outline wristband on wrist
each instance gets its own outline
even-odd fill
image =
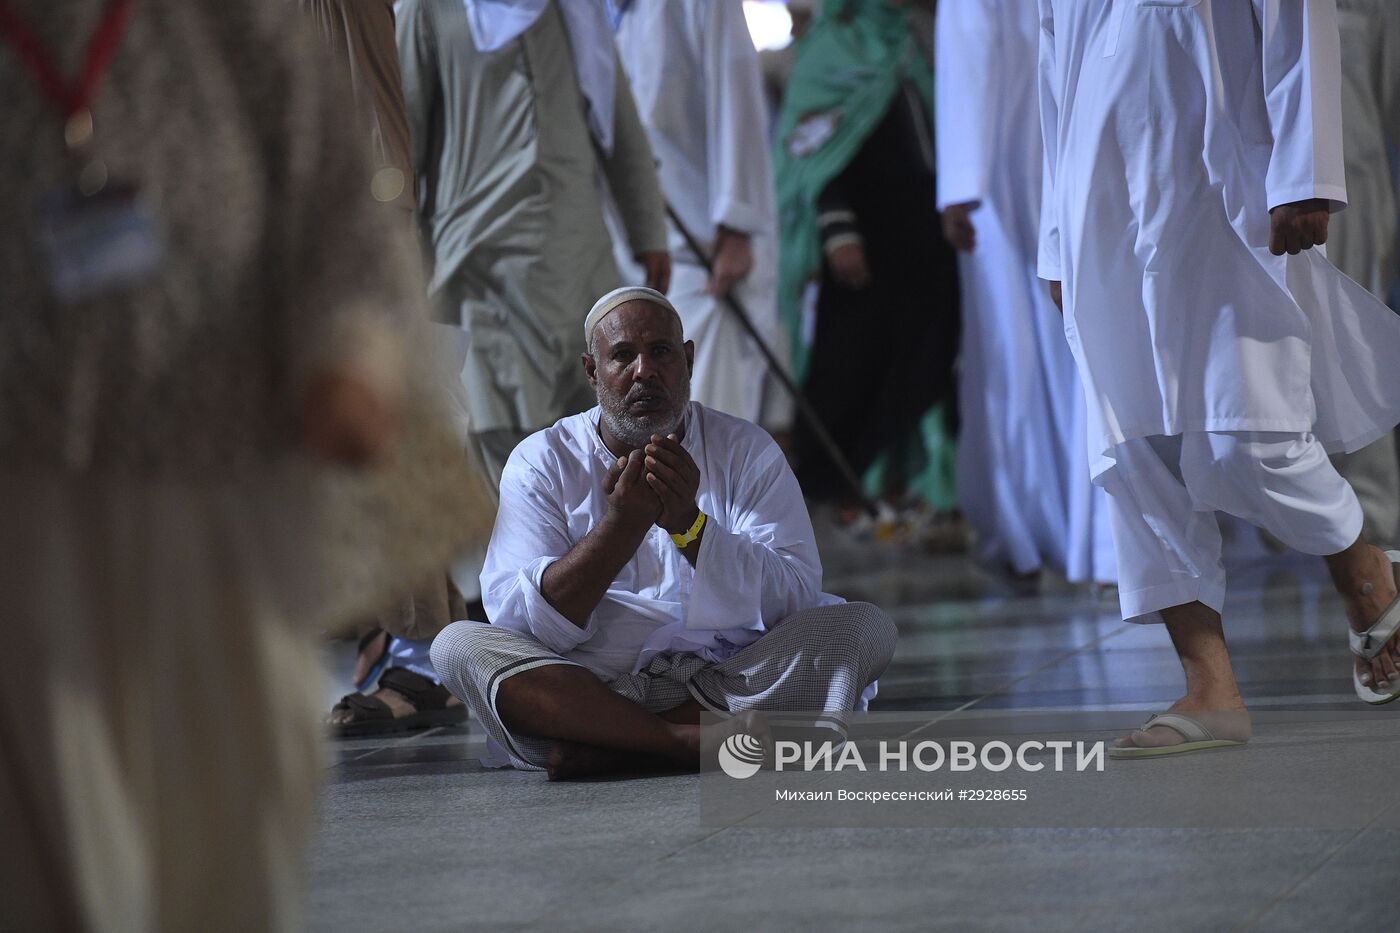
[[[679,548],[683,549],[698,538],[706,522],[707,517],[703,511],[697,510],[697,518],[687,531],[683,534],[671,534],[670,537]]]

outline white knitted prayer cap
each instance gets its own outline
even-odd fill
[[[623,304],[638,300],[647,301],[668,310],[680,322],[680,315],[671,302],[660,292],[650,288],[641,286],[625,286],[613,290],[603,296],[593,305],[586,318],[584,326],[585,346],[590,345],[592,333],[599,321]]]

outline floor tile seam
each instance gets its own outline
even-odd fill
[[[361,754],[345,759],[339,759],[330,763],[325,767],[332,769],[361,760],[372,755],[390,748],[399,747],[443,731],[445,727],[439,726],[429,729],[388,740],[386,744],[377,745]]]
[[[339,759],[328,764],[327,768],[332,769],[361,760],[385,749],[391,747],[390,745],[378,745],[350,758],[343,759]]]
[[[697,839],[692,840],[642,866],[618,875],[607,882],[605,886],[591,892],[595,898],[603,898],[607,891],[614,889],[641,875],[643,867],[649,868],[656,864],[662,863],[691,849],[701,845],[741,824],[741,822],[717,828]],[[559,904],[546,909],[544,913],[538,915],[525,922],[529,928],[537,928],[549,922],[570,919],[571,914],[576,914],[577,898],[569,898]]]
[[[689,850],[705,844],[727,832],[742,826],[750,820],[766,812],[770,808],[764,807],[727,826],[720,827],[657,858],[657,862],[667,861]],[[1121,627],[1096,639],[1092,642],[1078,647],[1028,673],[1025,677],[1031,676],[1078,653],[1088,650],[1104,640],[1132,627],[1126,623]],[[955,713],[969,708],[993,693],[967,701],[956,709],[943,712],[932,720],[907,733],[905,737],[913,735]],[[563,908],[559,907],[536,918],[534,922],[545,922],[559,916]],[[631,873],[627,876],[615,878],[609,887],[615,887],[625,882]],[[1021,681],[1024,677],[1012,682],[1010,687]]]
[[[1234,933],[1244,933],[1260,929],[1260,925],[1274,910],[1288,901],[1300,888],[1360,837],[1374,822],[1374,818],[1372,823],[1357,829],[1353,834],[1338,843],[1283,890],[1238,927],[1234,928]]]
[[[1376,828],[1383,817],[1400,808],[1400,802],[1395,802],[1377,811],[1368,823],[1358,829],[1350,836],[1340,842],[1312,867],[1283,892],[1263,907],[1257,914],[1238,929],[1236,933],[1244,933],[1249,930],[1256,929],[1263,920],[1278,907],[1290,899],[1305,883],[1352,846],[1371,829]]]
[[[1011,689],[1032,677],[1093,648],[1133,628],[1132,624],[1125,622],[1119,627],[1083,645],[1078,646],[1048,661],[1036,668],[1005,684],[1003,688],[971,699],[952,710],[944,711],[930,720],[902,735],[900,739],[907,739],[958,713],[962,712],[991,697],[1009,693]]]
[[[1131,623],[1123,623],[1120,627],[1096,639],[1091,643],[1079,646],[1033,670],[1007,685],[1012,687],[1029,677],[1093,647],[1099,643],[1133,628]],[[899,740],[906,740],[955,714],[966,710],[997,693],[993,693],[971,699],[952,710],[942,711],[933,718],[899,736]],[[752,819],[773,809],[773,805],[766,806],[719,830],[706,839],[732,828],[742,825]]]

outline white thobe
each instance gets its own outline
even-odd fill
[[[1102,491],[1090,483],[1085,454],[1085,403],[1059,313],[1036,274],[1043,155],[1038,119],[1036,58],[1040,27],[1036,7],[1021,0],[945,0],[938,6],[935,84],[939,207],[977,202],[972,218],[978,232],[975,252],[960,254],[963,320],[960,381],[959,475],[979,478],[959,485],[960,505],[978,533],[981,557],[1008,564],[1020,574],[1055,565],[1072,581],[1114,581],[1113,545]]]
[[[1128,439],[1195,431],[1312,433],[1330,451],[1356,449],[1388,431],[1400,416],[1400,318],[1333,267],[1319,249],[1284,258],[1269,254],[1270,208],[1303,199],[1324,198],[1340,211],[1346,198],[1342,156],[1339,51],[1333,0],[1041,0],[1042,125],[1046,139],[1046,195],[1039,272],[1064,284],[1066,330],[1089,401],[1089,453],[1096,477],[1113,467],[1113,447]]]
[[[682,445],[695,461],[701,474],[697,505],[708,517],[694,568],[663,529],[653,526],[631,560],[624,566],[582,629],[550,606],[540,589],[545,568],[566,554],[602,520],[609,507],[603,481],[615,459],[598,437],[599,408],[569,417],[526,439],[512,454],[502,475],[500,507],[481,580],[484,605],[493,624],[526,634],[559,655],[587,667],[605,681],[642,669],[658,653],[690,653],[718,663],[757,639],[766,629],[799,610],[843,601],[821,591],[822,570],[802,492],[780,449],[766,432],[752,424],[690,402]]]
[[[712,256],[716,229],[720,225],[751,235],[755,262],[751,273],[734,291],[768,346],[786,360],[786,346],[777,309],[775,194],[769,147],[767,107],[758,58],[747,28],[740,0],[637,0],[625,7],[616,36],[619,53],[657,160],[661,189],[680,220]],[[669,296],[681,314],[687,337],[697,343],[691,396],[712,408],[753,421],[759,421],[767,363],[725,303],[706,292],[708,274],[672,223],[669,244],[674,262]],[[640,283],[642,278],[624,239],[615,238],[618,261],[628,282]]]

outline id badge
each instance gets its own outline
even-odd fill
[[[135,188],[112,184],[90,197],[68,191],[52,193],[40,202],[37,238],[46,263],[50,286],[57,299],[65,303],[72,303],[114,292],[152,279],[164,265],[165,245],[157,220]]]

